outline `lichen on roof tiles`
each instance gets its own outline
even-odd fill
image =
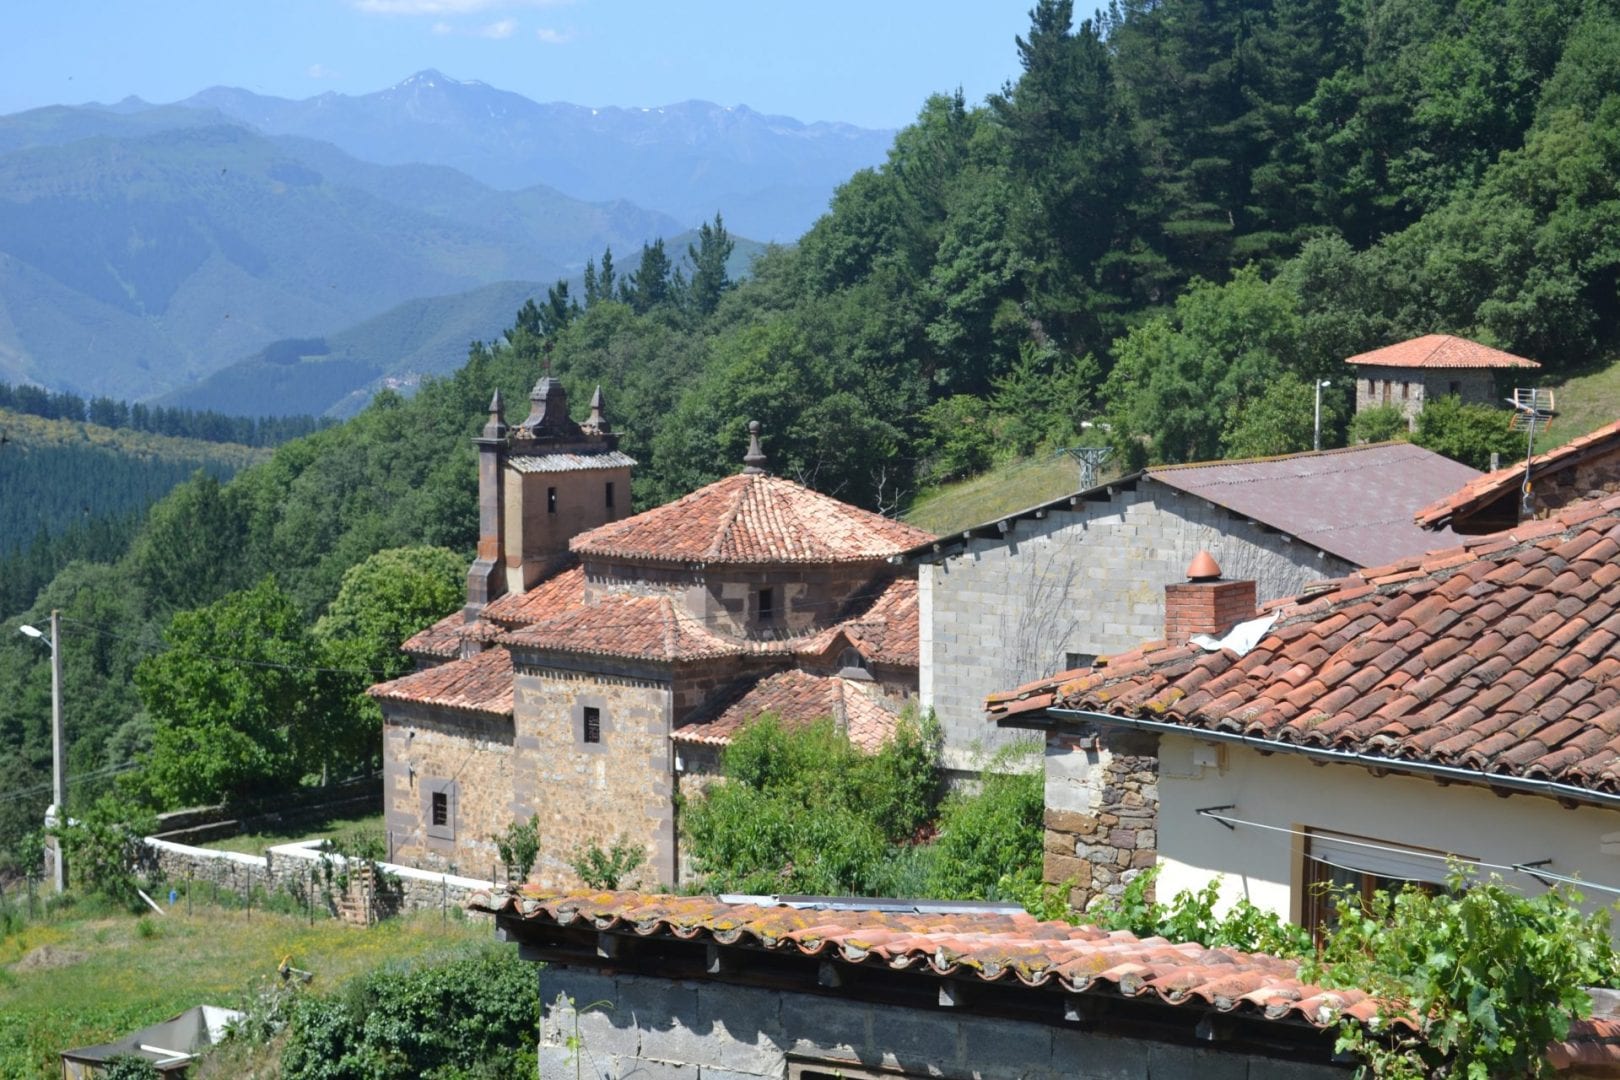
[[[836,676],[819,676],[792,669],[762,678],[735,697],[696,716],[693,722],[677,728],[670,737],[677,742],[718,746],[727,745],[746,724],[765,714],[775,715],[786,728],[801,727],[819,719],[831,718],[845,731],[852,745],[872,754],[893,738],[899,717],[890,706],[863,687]]]

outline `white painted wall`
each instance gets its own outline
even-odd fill
[[[1486,789],[1393,775],[1378,778],[1359,766],[1335,764],[1319,766],[1287,753],[1267,757],[1243,747],[1220,746],[1217,766],[1193,765],[1195,747],[1208,756],[1209,742],[1169,735],[1160,741],[1159,873],[1158,896],[1164,900],[1184,889],[1197,889],[1222,874],[1222,898],[1229,903],[1241,896],[1288,917],[1297,875],[1295,837],[1240,825],[1234,831],[1195,812],[1202,807],[1235,804],[1225,815],[1289,829],[1318,828],[1512,865],[1551,858],[1549,870],[1620,889],[1620,855],[1602,853],[1603,836],[1620,832],[1620,812],[1587,806],[1566,810],[1553,799],[1521,794],[1502,799]],[[1545,891],[1534,879],[1509,871],[1503,880],[1529,894]],[[1612,903],[1620,896],[1583,889],[1589,911]]]

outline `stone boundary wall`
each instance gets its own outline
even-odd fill
[[[1157,863],[1159,791],[1159,762],[1156,739],[1126,732],[1106,735],[1052,736],[1048,738],[1043,881],[1053,886],[1070,886],[1069,905],[1082,911],[1102,896],[1118,896],[1132,879]]]
[[[283,892],[305,902],[311,882],[323,890],[325,882],[323,859],[331,861],[335,872],[347,866],[344,855],[323,855],[319,839],[271,847],[261,856],[189,846],[150,836],[144,840],[147,868],[160,871],[168,882],[187,880],[213,885],[237,894],[254,888],[264,893]],[[455,907],[462,909],[473,892],[497,887],[493,881],[432,872],[390,863],[377,863],[378,870],[399,883],[382,901],[387,913]]]

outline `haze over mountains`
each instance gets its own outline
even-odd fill
[[[627,261],[646,239],[673,236],[720,210],[735,235],[794,239],[824,207],[834,187],[859,168],[882,160],[890,135],[836,124],[812,124],[696,102],[656,109],[597,109],[535,102],[491,87],[425,71],[379,93],[291,101],[217,87],[174,105],[57,106],[0,118],[0,379],[131,399],[167,394],[184,401],[185,387],[282,339],[331,336],[397,309],[407,325],[382,327],[403,358],[428,349],[421,371],[461,361],[468,337],[498,335],[511,317],[450,337],[408,301],[477,292],[479,302],[436,305],[482,319],[495,303],[572,273],[609,244]]]

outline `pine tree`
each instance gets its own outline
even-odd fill
[[[697,245],[688,245],[687,256],[692,268],[689,290],[691,301],[698,314],[705,316],[713,312],[718,305],[721,296],[731,285],[726,265],[735,245],[724,226],[721,214],[717,212],[712,224],[705,222],[699,227]]]

